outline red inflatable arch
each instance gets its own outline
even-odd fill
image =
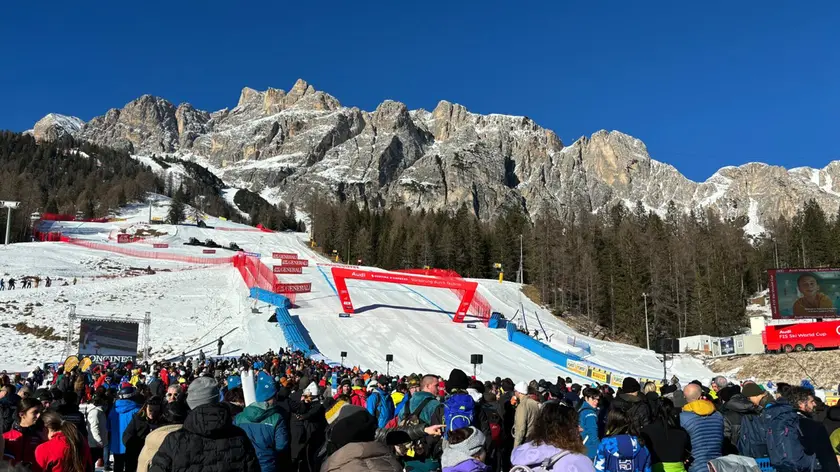
[[[332,272],[339,298],[345,313],[353,313],[354,309],[346,283],[346,279],[386,283],[390,283],[457,290],[463,293],[459,306],[453,319],[454,322],[463,322],[474,298],[477,287],[476,282],[453,278],[427,277],[403,273],[371,271],[338,267],[333,267]]]

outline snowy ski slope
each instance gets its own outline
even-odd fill
[[[0,293],[0,309],[16,299],[16,309],[0,310],[0,333],[14,341],[0,358],[0,369],[26,369],[34,362],[59,361],[64,341],[47,341],[18,333],[11,327],[21,319],[30,324],[54,328],[60,337],[66,332],[66,306],[76,304],[79,314],[131,314],[142,318],[144,311],[152,312],[151,343],[153,351],[164,358],[209,343],[206,353],[215,349],[215,339],[232,330],[225,338],[225,353],[260,352],[286,346],[281,329],[266,321],[270,313],[266,304],[257,304],[262,313],[252,314],[253,303],[237,272],[230,266],[211,267],[136,258],[59,243],[16,244],[0,252],[0,272],[17,277],[24,275],[81,278],[77,286]],[[340,362],[340,351],[348,351],[346,363],[386,371],[385,354],[394,354],[391,372],[432,372],[445,374],[454,367],[470,370],[470,354],[484,354],[484,365],[479,367],[479,378],[507,376],[517,379],[580,377],[510,342],[504,330],[491,330],[477,322],[474,330],[450,320],[459,300],[448,290],[348,280],[348,285],[357,313],[349,318],[338,318],[341,307],[334,289],[328,260],[308,248],[306,234],[233,231],[250,227],[208,217],[206,223],[229,231],[191,226],[153,225],[156,231],[168,233],[153,240],[171,244],[168,249],[153,249],[151,244],[133,243],[119,246],[201,257],[201,248],[182,245],[190,238],[211,239],[224,247],[233,241],[245,250],[261,253],[264,264],[272,265],[271,252],[294,252],[311,262],[301,275],[281,275],[284,282],[312,282],[312,293],[299,294],[292,315],[298,317],[308,336],[327,358]],[[552,339],[552,346],[561,351],[575,351],[565,343],[568,334],[590,344],[593,352],[585,360],[609,369],[652,378],[662,377],[662,365],[653,352],[631,346],[585,338],[522,295],[516,283],[476,280],[493,309],[511,318],[523,306],[531,329],[538,326],[535,312]],[[109,223],[54,222],[52,229],[76,238],[107,244],[120,229],[130,233],[147,226],[148,205],[137,205],[124,210],[121,221]],[[668,365],[669,375],[676,374],[682,379],[709,379],[712,373],[692,357],[679,357]],[[115,270],[107,266],[169,269],[152,275],[110,278]],[[163,219],[169,202],[162,196],[153,205],[152,216]],[[20,315],[28,302],[33,304],[30,315]],[[230,251],[218,250],[216,256],[230,256]]]

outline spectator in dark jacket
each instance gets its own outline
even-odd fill
[[[163,401],[161,397],[152,396],[132,418],[122,436],[122,440],[125,447],[125,454],[124,458],[127,471],[137,471],[138,459],[145,443],[145,440],[149,433],[158,427],[161,421]]]
[[[663,397],[657,410],[657,415],[650,424],[643,428],[641,436],[651,453],[651,463],[653,470],[672,471],[683,471],[685,463],[688,459],[691,446],[688,434],[679,424],[679,411],[670,400]]]
[[[708,462],[721,456],[724,437],[723,416],[715,410],[714,404],[710,401],[701,399],[702,391],[701,386],[691,383],[684,388],[683,392],[688,403],[684,406],[680,418],[680,424],[688,433],[691,443],[692,455],[694,460],[690,467],[688,472],[704,472],[708,470],[707,466]]]
[[[150,391],[151,396],[156,396],[161,398],[165,398],[165,394],[167,388],[163,381],[159,378],[160,376],[159,372],[153,370],[150,374],[152,378],[148,385]]]
[[[260,472],[260,467],[254,449],[244,431],[233,425],[233,418],[227,406],[219,404],[219,389],[215,380],[208,377],[200,377],[191,383],[187,397],[187,404],[192,409],[188,415],[182,429],[169,433],[153,458],[149,472],[176,472],[199,471],[228,472]]]
[[[835,453],[831,445],[829,437],[823,425],[811,418],[816,404],[813,391],[802,387],[791,387],[785,394],[784,398],[771,408],[782,408],[786,407],[785,403],[789,403],[796,411],[799,416],[799,426],[801,433],[801,443],[806,455],[814,455],[819,464],[814,468],[826,472],[840,472]]]
[[[637,380],[631,377],[627,377],[623,380],[622,387],[622,392],[612,401],[611,408],[621,410],[630,420],[630,425],[629,434],[636,436],[640,434],[642,428],[651,422],[651,411],[645,397],[640,395],[641,386]]]
[[[326,426],[325,410],[317,394],[312,396],[312,390],[306,391],[309,387],[305,386],[293,393],[290,399],[291,410],[290,429],[291,442],[290,447],[291,458],[294,470],[305,471],[313,471],[318,470],[319,466],[317,462],[318,453],[325,439],[324,433]],[[300,382],[301,386],[308,383],[310,379],[303,377]]]
[[[76,428],[83,438],[87,439],[88,435],[87,423],[85,416],[79,409],[79,398],[75,391],[70,391],[63,394],[64,403],[60,405],[54,410],[61,416],[63,420],[73,424]]]
[[[724,418],[724,434],[725,442],[723,448],[723,454],[738,454],[737,446],[742,422],[746,416],[754,417],[759,415],[758,409],[747,397],[740,393],[734,395],[726,401],[723,393],[726,388],[718,392],[720,401],[725,401],[721,408],[721,412]],[[748,393],[752,393],[750,389]]]
[[[0,434],[10,431],[16,419],[17,406],[21,399],[16,393],[16,389],[14,385],[8,384],[0,388]]]
[[[823,424],[828,434],[831,435],[835,430],[840,429],[840,405],[833,405],[835,406],[828,407],[826,411],[825,419],[823,420]]]

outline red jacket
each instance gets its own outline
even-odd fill
[[[38,472],[41,470],[36,463],[36,448],[45,441],[40,431],[34,428],[22,428],[16,423],[11,430],[3,434],[5,442],[5,453],[14,457],[13,464],[25,462],[31,463],[33,471]]]
[[[38,446],[35,452],[35,461],[40,469],[46,472],[63,472],[67,470],[63,463],[65,459],[69,460],[69,451],[70,447],[63,433],[57,431],[50,440]],[[83,440],[82,453],[85,466],[85,470],[93,470],[93,462],[87,442]]]
[[[356,406],[360,406],[366,409],[367,401],[367,395],[365,390],[353,388],[351,396],[351,404]]]

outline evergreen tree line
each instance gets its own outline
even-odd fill
[[[12,241],[28,241],[31,230],[30,215],[35,212],[69,214],[74,215],[80,212],[84,218],[108,217],[130,202],[144,202],[148,192],[164,194],[173,198],[176,211],[171,212],[168,219],[183,222],[187,215],[186,205],[192,206],[197,217],[199,211],[246,224],[262,223],[266,227],[279,230],[303,228],[295,219],[294,210],[288,211],[283,205],[273,206],[254,193],[250,206],[259,209],[255,219],[241,214],[222,198],[223,182],[200,165],[175,159],[152,157],[156,162],[166,168],[173,164],[182,164],[189,178],[176,179],[171,172],[164,181],[149,168],[126,153],[66,137],[54,142],[36,142],[32,136],[0,130],[0,200],[21,201],[20,207],[12,213]],[[8,212],[1,211],[0,224],[4,232]]]
[[[744,233],[745,218],[723,219],[713,210],[683,213],[671,202],[663,216],[645,210],[639,202],[632,210],[621,203],[595,215],[583,210],[568,219],[542,214],[532,221],[522,212],[513,208],[492,222],[480,222],[465,205],[455,213],[416,211],[401,207],[377,212],[350,202],[338,204],[315,198],[308,205],[313,239],[327,255],[338,254],[341,260],[389,269],[431,267],[455,270],[464,277],[493,278],[499,276],[493,264],[501,263],[505,280],[516,281],[520,255],[520,234],[524,259],[524,282],[537,288],[542,302],[550,307],[557,316],[575,315],[601,327],[600,332],[628,337],[644,347],[646,307],[652,348],[662,338],[700,334],[733,335],[748,325],[745,309],[749,296],[766,288],[766,270],[775,267],[840,267],[840,215],[829,219],[815,202],[808,202],[792,220],[779,219],[770,223],[765,234],[752,238]]]

